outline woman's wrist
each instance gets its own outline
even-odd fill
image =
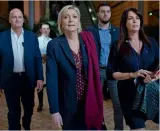
[[[134,78],[134,75],[131,71],[129,74],[129,78]]]

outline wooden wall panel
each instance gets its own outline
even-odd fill
[[[2,17],[6,19],[8,19],[9,14],[8,9],[8,1],[0,1],[0,17]]]
[[[45,13],[46,1],[40,1],[40,10],[41,8],[40,16],[45,16]]]
[[[152,26],[159,26],[159,18],[153,14],[152,16],[149,16],[147,11],[148,18],[148,22],[147,25]],[[160,10],[159,9],[159,2],[157,1],[148,1],[148,11]]]
[[[149,11],[158,10],[159,10],[159,1],[157,0],[158,1],[153,1],[149,0],[151,1],[144,1],[143,4],[144,5],[143,8],[143,12],[142,16],[143,14],[144,24],[147,25],[152,26],[159,25],[159,21],[158,17],[154,15],[150,16],[148,14]],[[122,14],[124,10],[130,7],[134,7],[138,9],[138,1],[134,1],[126,0],[127,1],[123,1],[123,3],[119,5],[112,9],[112,14],[111,21],[114,25],[119,26],[120,21],[121,17]],[[120,1],[105,1],[106,2],[112,7]],[[105,2],[103,1],[94,1],[95,8],[96,7],[100,4],[100,3]]]
[[[119,27],[120,23],[120,21],[122,14],[124,11],[126,9],[130,7],[134,7],[137,8],[138,6],[138,2],[136,1],[127,1],[119,5],[112,9],[112,15],[111,20],[112,24],[113,24],[118,27]]]
[[[40,17],[45,15],[45,1],[42,1],[38,0],[34,2],[34,14],[35,12],[34,17],[35,17],[34,20],[35,18],[35,23],[39,22],[40,18]],[[28,19],[29,17],[29,1],[24,1],[24,13],[27,17]]]
[[[41,13],[41,9],[40,0],[38,0],[34,2],[35,9],[34,7],[35,15],[34,13],[35,17],[34,15],[35,23],[38,23],[41,15],[40,16]]]
[[[0,1],[0,17],[4,18],[4,19],[8,20],[9,15],[8,6],[8,1]],[[2,25],[6,25],[7,27],[8,24],[9,23],[5,21],[0,19],[0,24]]]
[[[159,2],[157,1],[148,1],[148,6],[149,10],[154,9],[159,9]]]
[[[29,1],[24,1],[24,14],[29,20]]]

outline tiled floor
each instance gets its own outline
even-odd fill
[[[38,103],[37,102],[37,93],[35,96],[35,103],[34,114],[32,118],[32,122],[31,127],[32,130],[50,130],[52,129],[51,122],[51,117],[48,110],[48,104],[47,100],[46,93],[44,93],[44,110],[40,113],[39,113],[36,111]],[[105,120],[108,130],[112,130],[114,129],[113,116],[113,112],[112,105],[110,100],[106,101],[104,101],[104,110]],[[4,94],[1,98],[0,96],[0,130],[6,130],[8,129],[7,118],[7,109]],[[158,125],[154,124],[152,121],[148,121],[147,120],[146,125],[147,130],[157,130],[159,129]],[[127,130],[129,129],[129,127],[125,125],[125,121],[124,124],[124,129]]]

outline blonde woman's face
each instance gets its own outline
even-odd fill
[[[62,25],[63,32],[77,32],[78,29],[80,24],[80,20],[79,16],[75,10],[73,9],[69,9],[62,14],[62,20],[61,27]]]

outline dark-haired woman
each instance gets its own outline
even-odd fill
[[[154,39],[147,37],[146,36],[143,30],[143,20],[142,16],[138,10],[134,8],[129,8],[124,11],[121,18],[120,27],[120,39],[117,45],[113,50],[113,56],[114,56],[112,61],[113,65],[113,77],[118,80],[118,88],[119,98],[122,109],[126,122],[127,126],[128,124],[131,129],[143,129],[143,131],[145,127],[146,115],[139,111],[133,111],[132,108],[134,100],[136,93],[136,84],[138,81],[142,81],[144,83],[148,83],[152,82],[151,74],[153,76],[153,72],[158,64],[159,60],[159,50],[158,45]],[[158,119],[159,114],[158,113],[154,120],[154,122],[159,123],[159,117]]]

